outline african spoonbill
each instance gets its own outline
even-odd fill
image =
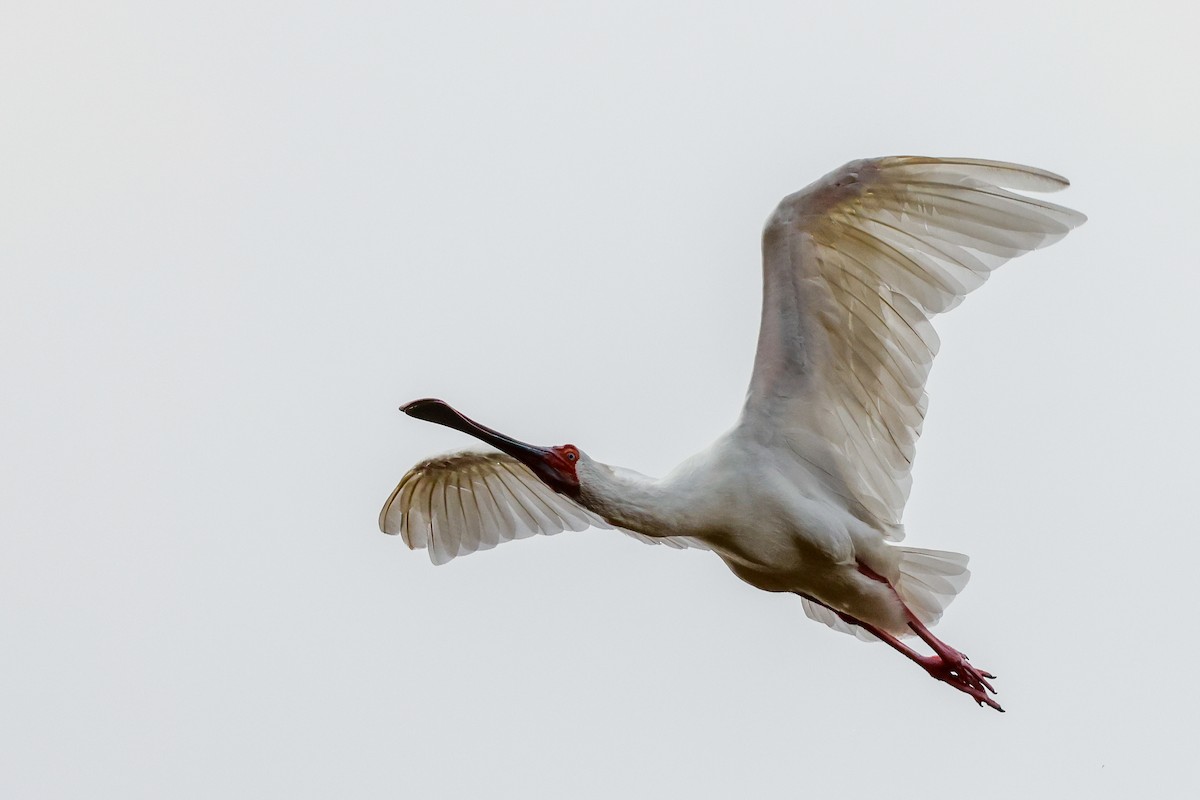
[[[924,385],[939,343],[929,319],[955,306],[1006,260],[1053,243],[1086,220],[1080,213],[1012,191],[1048,192],[1067,187],[1066,179],[1039,169],[1002,162],[958,158],[890,157],[852,162],[782,200],[765,225],[762,240],[764,289],[761,325],[751,382],[741,416],[730,431],[661,480],[595,461],[573,445],[538,448],[474,422],[438,399],[417,400],[401,408],[413,417],[459,430],[487,443],[494,451],[453,453],[424,461],[405,474],[380,513],[380,529],[428,552],[435,565],[512,539],[591,527],[614,528],[643,542],[711,550],[743,581],[766,591],[797,594],[808,616],[859,638],[884,641],[938,679],[996,710],[992,678],[929,631],[969,578],[966,555],[902,546],[901,514],[909,493],[914,452],[927,405]],[[916,636],[933,652],[923,655],[903,640]]]

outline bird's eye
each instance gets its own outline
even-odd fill
[[[572,462],[576,461],[577,457],[576,453],[568,451],[565,456],[568,461]]]

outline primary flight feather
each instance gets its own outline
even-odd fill
[[[730,431],[661,480],[596,462],[573,445],[545,448],[530,445],[478,424],[438,400],[419,400],[402,407],[407,414],[466,432],[500,451],[446,455],[421,462],[404,476],[380,513],[380,528],[442,562],[513,539],[591,527],[614,528],[645,542],[712,550],[738,577],[763,590],[799,594],[807,615],[840,631],[883,641],[923,667],[930,675],[998,710],[991,678],[928,631],[970,577],[961,554],[902,546],[901,515],[911,487],[911,468],[927,405],[924,385],[939,343],[930,318],[955,306],[1008,259],[1053,243],[1087,219],[1078,212],[1012,191],[1053,192],[1068,186],[1066,179],[1041,169],[987,160],[891,157],[852,162],[780,202],[763,229],[763,310],[753,373],[743,413]],[[902,639],[915,635],[933,652],[923,656]]]

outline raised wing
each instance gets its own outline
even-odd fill
[[[763,234],[764,272],[763,316],[754,370],[742,423],[757,435],[786,445],[829,476],[831,487],[857,501],[858,509],[894,539],[902,538],[901,517],[911,486],[911,467],[927,404],[924,384],[939,344],[929,318],[950,309],[986,281],[991,271],[1008,259],[1055,242],[1087,219],[1081,213],[1005,190],[1056,191],[1069,185],[1067,179],[1036,168],[983,160],[892,157],[852,162],[782,201],[768,221]]]
[[[540,534],[551,535],[567,530],[581,531],[590,527],[611,528],[607,521],[546,486],[524,465],[504,453],[466,451],[432,458],[417,465],[404,476],[384,505],[378,520],[383,533],[400,536],[411,549],[427,549],[433,564],[442,564],[462,555],[493,548],[499,543]],[[653,538],[620,528],[621,532],[647,543],[680,548],[697,545],[687,538]]]

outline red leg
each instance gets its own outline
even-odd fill
[[[995,679],[994,675],[977,670],[969,664],[965,655],[945,644],[932,635],[924,625],[906,608],[910,621],[908,626],[934,650],[935,656],[923,656],[893,635],[876,627],[830,607],[808,595],[801,595],[811,601],[830,609],[848,624],[862,628],[922,667],[929,675],[969,695],[980,705],[987,705],[999,711],[1005,711],[988,693],[996,693],[987,679]],[[871,578],[887,584],[886,580],[861,565],[860,570]]]

